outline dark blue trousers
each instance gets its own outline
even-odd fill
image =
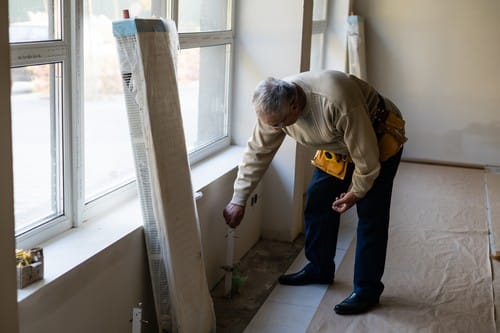
[[[389,218],[393,181],[399,165],[402,152],[402,148],[401,151],[386,161],[381,163],[381,171],[369,192],[356,203],[358,218],[356,252],[354,274],[354,291],[359,294],[372,299],[378,300],[384,288],[381,280],[384,270],[388,237]],[[326,173],[316,168],[313,173],[312,179],[308,187],[305,211],[305,254],[310,263],[305,268],[321,278],[330,279],[334,278],[335,268],[334,260],[336,249],[340,215],[331,208],[334,200],[343,192],[347,192],[351,182],[354,165],[350,164],[345,180],[341,180]]]

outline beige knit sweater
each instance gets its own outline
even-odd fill
[[[282,129],[275,129],[263,123],[258,120],[243,156],[234,186],[234,193],[231,202],[243,206],[263,175],[284,139],[288,135],[303,145],[318,149],[324,149],[340,154],[350,156],[355,165],[350,191],[360,198],[364,197],[372,186],[380,171],[379,154],[377,139],[370,120],[369,114],[375,111],[378,101],[377,91],[367,83],[351,75],[336,71],[323,71],[319,72],[306,72],[283,79],[297,84],[305,91],[307,101],[305,108],[297,122]],[[400,115],[399,111],[389,100],[385,99],[387,108]]]

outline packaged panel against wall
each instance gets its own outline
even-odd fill
[[[213,332],[215,328],[215,318],[212,301],[208,289],[201,244],[198,218],[193,195],[185,141],[182,123],[175,69],[175,60],[177,48],[175,27],[172,22],[155,19],[127,19],[113,23],[113,30],[117,41],[128,115],[144,224],[145,236],[154,296],[160,330],[166,332]]]
[[[364,32],[364,18],[357,15],[350,15],[347,20],[348,24],[347,40],[348,50],[348,67],[349,73],[354,75],[364,80],[367,80],[366,71],[365,39]]]

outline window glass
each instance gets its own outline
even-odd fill
[[[81,209],[81,201],[88,203],[134,180],[135,172],[116,41],[112,33],[112,21],[121,19],[123,9],[128,9],[131,17],[151,17],[154,8],[156,16],[165,15],[172,1],[166,0],[123,0],[103,1],[83,0],[73,7],[74,2],[67,0],[9,0],[9,22],[12,88],[11,92],[13,148],[14,202],[17,241],[28,243],[50,238],[61,231],[78,224],[120,196],[107,196]],[[198,159],[228,143],[228,86],[232,37],[230,33],[220,32],[231,29],[231,0],[181,0],[176,3],[179,30],[184,49],[179,53],[178,64],[179,87],[186,138],[191,161]],[[63,24],[63,6],[67,15],[73,8],[78,16],[74,23]],[[75,38],[64,43],[51,41],[63,40],[65,36]],[[68,80],[65,73],[74,73],[76,80]],[[51,228],[35,228],[48,222]],[[196,33],[213,32],[207,36]],[[64,174],[64,170],[75,171]],[[71,30],[62,31],[65,26]]]
[[[21,232],[29,227],[48,219],[61,215],[63,207],[62,196],[62,169],[61,154],[62,150],[61,109],[61,64],[56,64],[43,65],[15,68],[11,70],[12,86],[11,103],[12,121],[13,159],[14,187],[14,202],[16,233]]]
[[[188,151],[192,152],[227,136],[227,104],[228,68],[230,45],[220,45],[208,47],[185,49],[180,52],[178,67],[178,74],[181,109],[187,143]]]
[[[116,42],[112,32],[112,21],[121,18],[122,9],[129,9],[130,16],[151,17],[151,0],[135,0],[99,1],[84,0],[84,103],[85,189],[85,203],[99,196],[133,180],[135,176],[135,172],[128,128],[128,123],[119,64]]]
[[[59,1],[49,0],[26,0],[18,1],[9,1],[9,39],[11,43],[54,40],[61,39],[61,10]]]
[[[183,0],[179,2],[179,32],[202,32],[227,30],[231,30],[230,16],[231,10],[230,8],[230,0]]]

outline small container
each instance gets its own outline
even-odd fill
[[[31,258],[31,262],[27,265],[22,266],[18,265],[17,267],[17,288],[21,289],[39,280],[43,279],[44,273],[43,248],[38,247],[36,248],[30,249]]]

